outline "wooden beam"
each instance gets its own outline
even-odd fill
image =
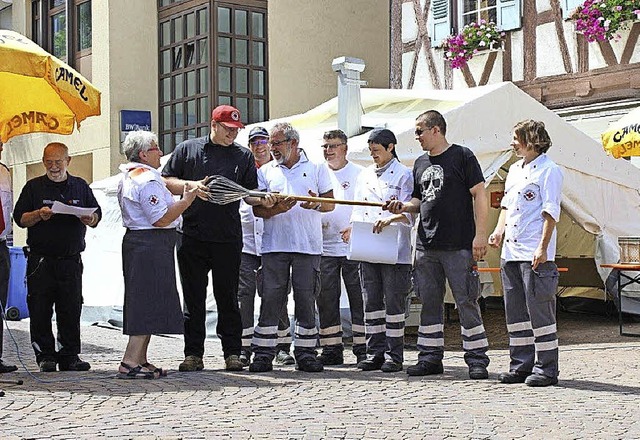
[[[577,36],[577,58],[578,60],[577,65],[577,69],[578,73],[583,73],[589,71],[589,53],[588,42],[584,35],[579,33]]]
[[[390,88],[395,89],[402,89],[402,56],[403,52],[402,33],[402,0],[391,0],[390,21],[391,28],[390,43],[391,48],[390,59],[389,84]]]
[[[504,48],[502,60],[503,81],[512,81],[513,76],[512,57],[512,48],[511,33],[507,32],[505,37],[504,44]]]
[[[618,62],[612,47],[608,40],[602,41],[596,41],[599,46],[602,54],[605,61],[608,66],[614,66],[618,64]]]
[[[497,51],[491,51],[488,55],[480,80],[478,85],[482,86],[487,84],[489,80],[492,71],[494,67],[497,56]]]
[[[460,70],[463,75],[465,82],[469,88],[476,87],[477,85],[473,76],[467,64],[465,64]]]
[[[634,22],[632,26],[621,57],[620,64],[628,64],[632,56],[640,35],[640,22]]]
[[[524,78],[527,82],[536,78],[537,71],[536,56],[537,58],[536,47],[536,37],[537,19],[536,0],[524,0],[523,7],[523,15],[522,19],[523,29],[523,48]]]
[[[634,98],[640,100],[640,63],[623,65],[621,64],[577,74],[565,74],[542,78],[538,78],[532,81],[519,81],[514,84],[550,108],[561,108],[567,106],[605,102],[609,100]]]
[[[551,8],[552,6],[553,16],[556,32],[564,67],[566,73],[573,73],[569,51],[564,32],[561,6],[560,5],[559,0],[550,0]]]

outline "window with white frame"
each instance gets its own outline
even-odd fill
[[[522,0],[433,0],[428,20],[432,46],[440,46],[445,38],[449,35],[458,33],[464,26],[473,22],[477,22],[482,19],[496,23],[501,30],[506,31],[521,28],[521,22]]]

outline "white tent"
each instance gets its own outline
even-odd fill
[[[570,218],[564,221],[569,225],[559,237],[559,251],[568,256],[594,259],[602,280],[606,279],[608,272],[599,268],[600,263],[618,262],[617,236],[640,236],[640,171],[626,161],[613,159],[604,153],[600,144],[572,126],[511,83],[501,83],[496,85],[449,91],[362,89],[363,127],[387,127],[398,137],[398,153],[401,161],[409,167],[422,152],[413,135],[415,118],[426,110],[435,109],[443,113],[448,124],[447,137],[450,141],[470,147],[479,159],[487,182],[498,181],[505,171],[499,171],[513,158],[510,146],[513,126],[519,121],[530,118],[544,121],[554,144],[548,153],[564,170],[563,211]],[[86,305],[121,304],[122,286],[119,252],[121,233],[115,231],[121,224],[113,225],[115,217],[107,212],[99,227],[87,237],[88,245],[85,254],[85,287],[85,301]],[[303,114],[257,124],[269,128],[276,122],[288,120],[301,132],[301,145],[312,160],[322,162],[322,133],[337,126],[338,99],[335,98]],[[119,215],[113,192],[114,181],[110,178],[91,185],[104,211],[111,210],[113,205]],[[365,133],[349,139],[349,159],[362,164],[370,164],[366,141],[369,134]],[[249,127],[238,136],[238,142],[246,145]],[[580,229],[580,238],[576,238],[574,229]]]

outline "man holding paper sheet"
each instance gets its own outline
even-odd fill
[[[283,307],[286,303],[291,278],[295,305],[295,331],[294,354],[296,362],[296,369],[307,372],[321,372],[324,366],[317,358],[316,345],[319,337],[315,319],[315,303],[320,285],[320,264],[322,249],[321,212],[333,211],[334,203],[303,202],[299,204],[289,196],[270,206],[254,206],[254,215],[264,218],[264,230],[262,240],[262,300],[258,325],[254,329],[254,334],[251,347],[255,357],[249,367],[251,372],[271,372],[276,350],[278,321]],[[270,133],[269,146],[274,159],[258,169],[258,190],[296,195],[308,195],[334,198],[328,169],[324,165],[311,162],[299,145],[300,139],[298,131],[288,123],[276,123]]]
[[[341,278],[345,283],[351,315],[351,325],[353,340],[352,350],[358,363],[366,358],[365,336],[362,288],[359,277],[359,261],[347,260],[348,246],[343,237],[350,226],[351,206],[345,205],[336,205],[335,210],[322,214],[323,253],[321,261],[321,288],[317,302],[320,327],[320,342],[322,353],[319,358],[323,365],[340,365],[344,363],[341,318],[340,312]],[[364,167],[347,160],[347,135],[341,130],[331,130],[324,133],[322,148],[333,186],[334,198],[353,200],[357,179]]]
[[[410,234],[413,214],[392,214],[377,207],[356,206],[353,210],[351,221],[354,226],[351,235],[350,254],[349,258],[362,260],[360,270],[364,301],[366,350],[367,358],[357,363],[357,367],[364,371],[380,370],[384,372],[397,372],[403,370],[404,327],[405,321],[406,299],[411,287],[411,245]],[[411,170],[398,161],[395,149],[397,141],[395,135],[389,129],[373,129],[368,139],[369,149],[374,164],[362,171],[357,180],[355,195],[355,199],[361,201],[378,201],[397,200],[405,203],[410,200],[413,187],[412,182]],[[397,229],[389,245],[376,248],[370,247],[370,252],[362,252],[356,259],[353,248],[369,245],[376,234],[385,235],[392,229]],[[379,254],[391,250],[390,260],[386,261],[381,259]],[[368,232],[357,235],[363,226]]]
[[[88,184],[83,179],[68,174],[67,169],[71,159],[66,145],[54,141],[45,147],[43,157],[46,174],[28,181],[21,193],[14,210],[14,219],[17,225],[27,229],[27,243],[30,248],[27,263],[27,279],[31,342],[41,371],[46,372],[56,371],[56,364],[60,371],[85,371],[90,369],[90,364],[77,357],[81,351],[80,334],[80,319],[82,304],[82,276],[83,268],[80,254],[85,248],[86,226],[96,227],[101,218],[101,210]],[[70,209],[77,215],[57,213],[51,207],[57,202],[72,208],[93,208],[94,212]],[[54,306],[56,314],[58,332],[57,339],[59,349],[56,353],[51,321]]]
[[[415,138],[426,152],[415,161],[413,172],[413,192],[411,201],[390,200],[386,208],[395,213],[413,212],[420,213],[414,272],[414,286],[422,302],[422,307],[417,346],[420,351],[417,364],[408,368],[407,373],[412,376],[419,376],[443,373],[444,339],[444,308],[445,282],[448,282],[459,311],[465,361],[469,368],[469,378],[474,379],[487,379],[489,359],[486,354],[488,344],[477,300],[480,294],[479,276],[476,269],[477,261],[484,257],[487,246],[486,223],[488,205],[481,168],[473,152],[465,147],[449,143],[446,138],[446,122],[438,111],[427,111],[416,118]]]

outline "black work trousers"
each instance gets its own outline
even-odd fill
[[[242,244],[241,240],[225,243],[205,242],[180,234],[177,247],[177,257],[184,300],[184,322],[185,356],[203,357],[206,332],[206,304],[208,277],[210,270],[212,274],[214,297],[216,301],[218,315],[216,332],[221,341],[224,358],[233,355],[240,355],[241,347],[242,324],[238,304],[237,293]]]
[[[27,301],[30,317],[30,330],[31,342],[38,364],[44,360],[51,360],[63,363],[68,363],[81,352],[80,331],[80,320],[82,305],[82,279],[83,265],[79,254],[71,257],[59,258],[41,256],[30,254],[27,261],[27,284],[28,290]],[[54,307],[56,315],[58,352],[56,352],[54,336],[52,330],[52,319]]]

